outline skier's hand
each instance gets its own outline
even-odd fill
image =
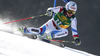
[[[76,37],[75,41],[75,45],[80,45],[81,43],[80,39],[77,37]]]
[[[49,7],[46,12],[47,16],[52,16],[53,14],[53,12]]]

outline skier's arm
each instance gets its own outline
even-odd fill
[[[71,25],[72,34],[73,38],[78,37],[80,36],[78,36],[77,25],[77,21],[76,17],[72,20]]]
[[[60,8],[64,8],[61,6],[57,6],[59,7],[51,7],[46,10],[51,10],[52,12],[57,13],[62,9]]]
[[[81,41],[80,41],[77,29],[77,21],[76,17],[72,20],[71,25],[72,35],[76,43],[74,44],[79,45],[81,44]]]
[[[61,6],[57,6],[59,7],[52,7],[48,8],[46,13],[48,16],[52,16],[53,13],[57,13],[61,11],[62,9],[63,11],[63,7]]]

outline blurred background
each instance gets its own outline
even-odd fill
[[[78,9],[76,15],[78,22],[78,26],[79,38],[81,39],[81,43],[82,42],[80,46],[76,46],[72,44],[66,43],[64,43],[66,46],[80,50],[88,52],[96,55],[100,55],[100,32],[99,28],[100,30],[99,22],[100,24],[99,19],[100,21],[99,16],[100,16],[99,12],[100,8],[99,9],[100,5],[99,7],[100,3],[99,4],[100,0],[72,0],[75,1],[77,3],[78,7]],[[45,14],[47,9],[47,8],[52,7],[53,7],[54,1],[55,0],[0,0],[0,21],[3,21],[5,23],[11,21],[25,18],[38,15]],[[24,27],[22,26],[26,27],[24,26],[29,27],[34,27],[38,28],[39,27],[45,23],[50,19],[53,17],[43,16],[41,17],[39,17],[32,19],[22,21],[8,24],[6,25],[11,25],[13,28],[15,24],[16,25],[19,27]],[[69,35],[66,37],[61,38],[59,39],[66,40],[71,40],[69,41],[73,40],[70,27],[68,28],[69,32]],[[63,6],[66,4],[61,0],[57,0],[57,6]]]

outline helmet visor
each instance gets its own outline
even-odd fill
[[[70,14],[75,14],[75,11],[70,10],[66,11]]]

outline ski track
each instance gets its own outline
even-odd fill
[[[74,56],[72,55],[79,56],[97,56],[89,53],[74,49],[67,47],[63,48],[50,44],[46,43],[42,41],[30,39],[24,36],[24,38],[22,34],[14,30],[9,30],[10,28],[2,31],[1,27],[0,30],[0,56],[67,56],[65,55],[70,56]]]

